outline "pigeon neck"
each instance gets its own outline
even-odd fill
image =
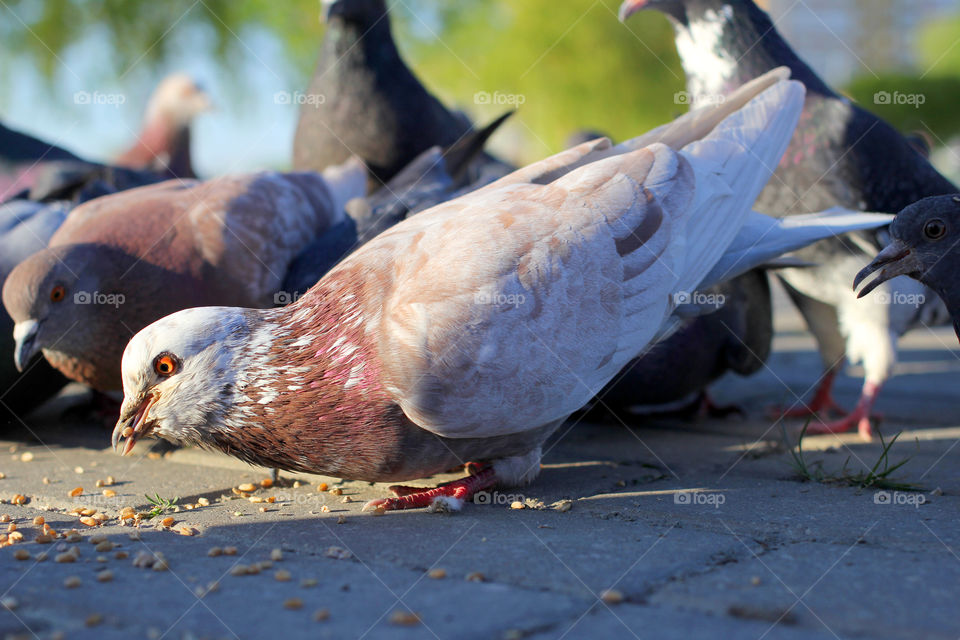
[[[779,34],[768,15],[751,1],[706,5],[688,6],[685,23],[671,18],[675,29],[678,52],[688,79],[688,89],[696,102],[718,98],[758,76],[779,66],[786,66],[791,69],[793,78],[802,81],[810,92],[831,96],[835,95],[795,53]]]
[[[328,27],[327,35],[324,40],[325,47],[328,51],[328,59],[335,65],[340,66],[352,59],[362,58],[377,61],[378,65],[400,61],[400,57],[391,33],[389,17],[385,15],[371,23],[367,21],[359,22],[349,20],[339,16],[332,19]],[[347,69],[352,65],[346,64]],[[374,65],[374,69],[379,67]]]

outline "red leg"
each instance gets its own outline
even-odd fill
[[[839,420],[827,422],[813,420],[806,429],[808,434],[821,434],[844,433],[852,430],[856,427],[861,437],[867,440],[871,440],[874,433],[871,422],[871,410],[878,394],[880,389],[880,385],[872,382],[865,382],[860,398],[854,410],[845,417]]]
[[[484,465],[471,475],[445,484],[432,489],[417,488],[398,485],[390,488],[398,497],[371,500],[364,506],[363,511],[373,510],[378,507],[382,507],[387,510],[396,510],[431,507],[435,502],[442,502],[455,509],[459,509],[466,500],[470,499],[474,493],[492,487],[496,482],[496,476],[492,466]]]
[[[834,400],[832,394],[832,387],[837,373],[837,369],[831,369],[825,373],[810,403],[798,408],[775,408],[774,413],[783,418],[803,418],[816,415],[823,412],[834,412],[845,416],[846,412]]]

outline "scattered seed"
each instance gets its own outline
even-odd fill
[[[330,510],[329,506],[326,505],[322,505],[320,508],[320,512],[323,513],[328,513],[331,511]]]
[[[8,514],[4,514],[0,515],[0,523],[7,523],[11,521],[12,519],[10,515]]]
[[[330,616],[330,613],[328,609],[320,609],[315,611],[312,617],[314,621],[320,622],[328,620]]]
[[[105,481],[105,485],[110,486],[111,486],[115,483],[115,479],[112,475],[108,475]]]
[[[551,505],[554,509],[560,512],[564,512],[568,511],[572,508],[573,504],[572,500],[567,499],[559,501]]]
[[[100,488],[104,486],[104,481],[100,479],[98,479],[97,481],[96,479],[95,486],[98,488]]]
[[[47,477],[43,477],[42,479],[42,483],[46,485],[49,485],[50,483],[50,479]]]
[[[290,581],[291,577],[292,577],[290,572],[284,569],[280,569],[274,573],[274,578],[278,581],[285,582]]]
[[[615,589],[606,589],[600,595],[600,599],[605,603],[609,605],[614,605],[622,603],[625,599],[623,593]]]
[[[343,490],[338,487],[336,487],[332,489],[331,488],[330,492],[332,495],[336,495],[338,496],[343,494]]]
[[[45,520],[43,516],[42,515],[38,515],[33,519],[33,523],[34,525],[41,526],[45,524]]]
[[[241,576],[248,575],[250,569],[245,565],[237,564],[230,568],[230,574],[234,576]]]
[[[201,506],[209,506],[210,504],[209,498],[201,497],[197,499],[197,503]]]
[[[32,452],[28,451],[21,454],[20,458],[22,462],[29,462],[33,460],[34,459],[34,455]]]
[[[25,538],[22,533],[18,531],[15,531],[8,534],[8,541],[12,543],[16,543],[21,541]]]
[[[96,552],[107,552],[111,551],[114,547],[113,543],[107,540],[106,540],[97,544],[95,548]]]
[[[85,621],[85,626],[90,627],[99,626],[102,622],[103,618],[101,614],[97,613],[93,613],[88,616]]]
[[[83,490],[84,491],[82,487],[76,487],[69,492],[69,497],[77,497],[83,494]]]
[[[385,507],[382,505],[378,505],[370,510],[371,515],[376,516],[383,516],[386,511]]]
[[[38,544],[47,544],[52,542],[52,536],[48,534],[38,534],[34,541]]]
[[[80,515],[88,517],[93,516],[97,514],[97,509],[91,508],[85,508],[80,511]]]
[[[186,525],[182,525],[178,530],[178,534],[185,536],[194,536],[197,532],[197,530],[191,527]]]
[[[292,610],[298,610],[302,608],[303,604],[301,599],[297,598],[291,598],[284,601],[283,605],[285,609]]]
[[[229,556],[233,556],[237,554],[237,548],[234,546],[228,546],[223,548],[223,554]]]
[[[324,482],[321,482],[317,487],[317,491],[320,492],[326,492],[329,488],[328,484]]]
[[[270,496],[266,498],[266,502],[271,503],[271,504],[276,502],[276,497],[274,496]]]
[[[349,559],[354,555],[348,550],[340,547],[334,546],[330,546],[325,552],[325,556],[336,559]]]
[[[19,606],[19,601],[15,597],[11,596],[6,596],[0,599],[0,606],[10,611],[16,610]]]
[[[176,520],[172,517],[166,517],[161,521],[161,525],[168,528],[172,526]]]
[[[150,553],[146,551],[140,551],[134,559],[132,563],[134,567],[141,568],[150,568],[155,562],[155,557]]]
[[[76,561],[76,557],[71,553],[60,553],[55,556],[54,561],[58,563],[72,563]]]
[[[17,549],[14,553],[14,558],[17,560],[22,561],[30,559],[31,555],[29,551],[21,548],[22,549]]]
[[[484,582],[486,578],[484,574],[480,572],[472,572],[465,577],[466,581],[475,582]]]
[[[264,502],[264,498],[259,496],[252,496],[247,499],[252,503],[260,503]]]
[[[208,551],[207,555],[210,557],[216,557],[221,555],[223,550],[219,547],[215,546],[216,547],[211,547]]]
[[[7,528],[7,532],[13,532],[17,530],[17,526],[16,523],[11,522],[8,526]]]
[[[82,474],[85,472],[84,471],[83,467],[79,466],[78,466],[73,470],[78,474]]]
[[[154,563],[152,567],[152,571],[165,571],[169,568],[167,563],[164,558],[158,558]]]
[[[104,489],[102,493],[104,497],[111,498],[116,497],[116,494],[117,495],[115,491],[111,489]]]
[[[317,579],[313,578],[306,578],[301,580],[300,586],[304,588],[310,588],[316,586],[318,583]]]
[[[105,556],[101,555],[96,557],[96,562],[101,563],[106,563],[109,559]]]
[[[79,576],[68,576],[64,581],[64,586],[67,588],[76,588],[81,586],[82,582]]]
[[[238,486],[238,490],[246,493],[250,493],[256,491],[258,487],[251,483],[245,483]]]
[[[108,540],[107,535],[92,535],[88,540],[92,545],[97,545]]]
[[[420,623],[420,616],[411,612],[396,610],[391,615],[389,619],[391,624],[406,626],[412,626]]]
[[[22,505],[26,504],[27,500],[27,496],[20,494],[16,494],[11,500],[12,503],[16,505]]]
[[[96,519],[91,517],[81,517],[80,522],[89,527],[98,526],[101,522]]]
[[[272,479],[270,478],[264,478],[264,479],[260,481],[260,486],[264,488],[268,488],[272,487],[274,483]]]
[[[523,509],[525,508],[525,504],[523,502],[519,501],[513,501],[510,506],[511,509]]]
[[[429,578],[436,579],[442,579],[446,577],[447,573],[445,569],[441,568],[435,568],[430,570],[427,574]]]
[[[349,496],[344,496],[341,501],[343,503],[352,503],[353,501],[353,499]]]
[[[279,548],[273,548],[270,553],[270,559],[273,561],[279,561],[283,560],[283,551]]]
[[[345,524],[347,521],[345,516],[341,515],[339,515],[337,520],[337,524]]]
[[[292,485],[293,488],[300,488],[302,485],[303,484],[299,481],[294,481]]]
[[[112,581],[113,577],[113,573],[109,569],[99,572],[96,576],[96,580],[99,582],[107,582]]]
[[[124,551],[118,551],[114,554],[114,558],[120,560],[128,558],[128,552]]]
[[[140,541],[141,539],[141,535],[139,531],[133,531],[128,534],[129,539],[132,541]]]

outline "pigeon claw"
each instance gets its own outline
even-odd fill
[[[478,469],[473,466],[473,474],[433,488],[422,488],[399,485],[391,486],[390,490],[395,493],[396,497],[371,500],[364,505],[363,511],[373,511],[381,509],[390,511],[423,508],[428,508],[434,511],[457,511],[477,492],[492,487],[496,482],[496,475],[492,466],[484,465]]]

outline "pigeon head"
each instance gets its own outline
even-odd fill
[[[249,319],[256,311],[227,307],[201,307],[181,311],[160,319],[134,335],[123,352],[121,367],[124,397],[119,420],[113,433],[113,445],[115,449],[125,437],[122,454],[128,453],[139,439],[149,434],[175,442],[204,444],[206,431],[221,422],[233,400],[233,390],[243,373],[235,363],[236,346],[250,335]]]
[[[83,243],[50,247],[34,254],[15,268],[3,285],[3,303],[15,323],[15,363],[22,371],[41,350],[49,362],[69,378],[105,391],[120,389],[120,363],[123,347],[134,333],[156,319],[181,307],[172,306],[170,292],[174,287],[190,296],[192,283],[184,278],[108,245]]]
[[[907,207],[897,214],[890,226],[891,242],[875,258],[870,264],[857,274],[854,284],[855,289],[870,275],[879,272],[876,278],[866,285],[859,294],[860,298],[868,294],[881,284],[899,275],[905,275],[915,278],[935,290],[945,302],[954,320],[955,328],[960,336],[960,281],[957,275],[955,247],[960,243],[960,195],[945,195],[925,198]]]
[[[329,23],[336,18],[346,22],[370,25],[380,20],[387,12],[386,0],[322,0],[324,20]]]
[[[168,76],[159,84],[152,95],[148,104],[145,119],[146,123],[164,122],[173,128],[178,129],[187,127],[195,117],[211,109],[212,102],[208,94],[188,74],[176,73]]]
[[[620,21],[624,21],[637,12],[650,9],[658,11],[669,17],[676,27],[689,28],[692,22],[732,20],[736,14],[741,14],[745,17],[752,15],[751,9],[759,10],[751,0],[625,0],[621,5],[619,12]]]

